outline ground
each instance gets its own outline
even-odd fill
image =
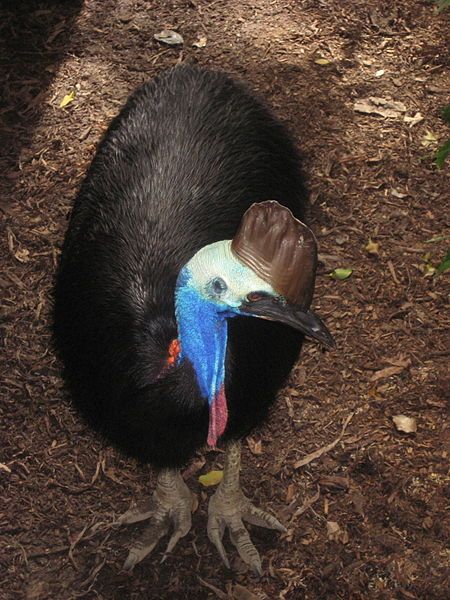
[[[271,0],[95,0],[59,2],[2,2],[0,12],[2,88],[0,169],[1,173],[3,351],[1,399],[0,510],[0,599],[209,599],[440,599],[448,598],[445,505],[448,495],[445,400],[448,395],[448,276],[430,272],[446,254],[446,241],[426,242],[448,233],[449,165],[439,171],[432,160],[437,146],[450,136],[439,110],[449,101],[449,19],[426,0]],[[68,405],[50,340],[51,286],[70,206],[103,131],[133,89],[166,68],[186,60],[227,71],[247,82],[291,129],[302,152],[311,193],[310,220],[319,240],[321,261],[314,306],[336,337],[337,350],[325,353],[308,343],[266,426],[245,442],[242,478],[246,493],[255,503],[276,513],[289,529],[282,537],[253,528],[251,534],[263,557],[264,577],[257,581],[235,557],[231,573],[222,564],[206,537],[206,508],[211,489],[200,486],[198,476],[222,465],[223,454],[214,450],[199,456],[184,475],[199,501],[191,531],[162,566],[162,545],[129,576],[121,571],[130,537],[138,535],[141,525],[122,530],[110,526],[116,516],[149,495],[154,479],[150,469],[125,458],[95,437]],[[391,117],[357,112],[354,105],[370,96],[398,102]],[[152,37],[162,29],[175,29],[185,38],[183,47],[163,46]],[[416,420],[417,432],[399,432],[392,419],[401,414]],[[348,280],[336,280],[329,276],[333,268],[354,269]],[[59,102],[74,90],[76,97],[62,109]]]

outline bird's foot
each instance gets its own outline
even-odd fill
[[[221,484],[210,500],[208,510],[208,524],[207,528],[209,538],[216,547],[225,565],[230,568],[229,562],[222,541],[224,530],[228,528],[231,541],[236,548],[243,561],[251,568],[255,575],[262,576],[261,560],[258,552],[251,540],[249,534],[244,525],[243,521],[262,527],[276,530],[280,532],[286,532],[286,528],[272,515],[253,505],[238,486],[231,489],[221,488]]]
[[[168,553],[172,551],[179,539],[187,534],[191,527],[191,513],[193,506],[193,496],[178,471],[164,471],[159,475],[157,486],[146,509],[132,508],[119,518],[117,524],[129,524],[138,522],[147,519],[151,521],[142,535],[132,546],[124,565],[124,570],[130,571],[152,551],[160,539],[168,533],[172,523],[173,532],[166,549],[162,562],[164,561]]]

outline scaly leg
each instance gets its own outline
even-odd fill
[[[152,551],[160,539],[168,533],[171,521],[174,530],[166,549],[165,555],[172,551],[179,539],[187,534],[191,527],[191,513],[193,502],[193,496],[181,476],[180,471],[166,469],[159,473],[156,487],[148,506],[144,512],[134,507],[116,521],[120,524],[130,524],[150,518],[150,523],[142,535],[132,546],[124,565],[124,569],[130,571]]]
[[[227,447],[223,479],[218,488],[210,500],[208,510],[208,524],[207,528],[209,538],[215,545],[225,565],[229,568],[229,562],[222,541],[224,530],[228,527],[231,541],[236,548],[243,561],[248,564],[256,575],[262,576],[261,560],[258,552],[253,544],[242,520],[255,525],[283,532],[287,529],[272,515],[256,507],[244,496],[239,483],[239,473],[241,458],[240,442],[230,442]]]

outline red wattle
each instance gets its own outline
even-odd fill
[[[224,432],[227,424],[228,416],[228,412],[224,388],[223,384],[216,397],[211,404],[209,408],[209,425],[207,442],[208,446],[215,447],[217,443],[217,441]]]

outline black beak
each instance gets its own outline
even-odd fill
[[[264,295],[247,301],[240,306],[239,310],[241,314],[262,318],[282,323],[292,327],[300,331],[309,337],[314,339],[324,346],[330,349],[335,348],[335,341],[327,328],[320,318],[311,311],[305,310],[274,297]]]

